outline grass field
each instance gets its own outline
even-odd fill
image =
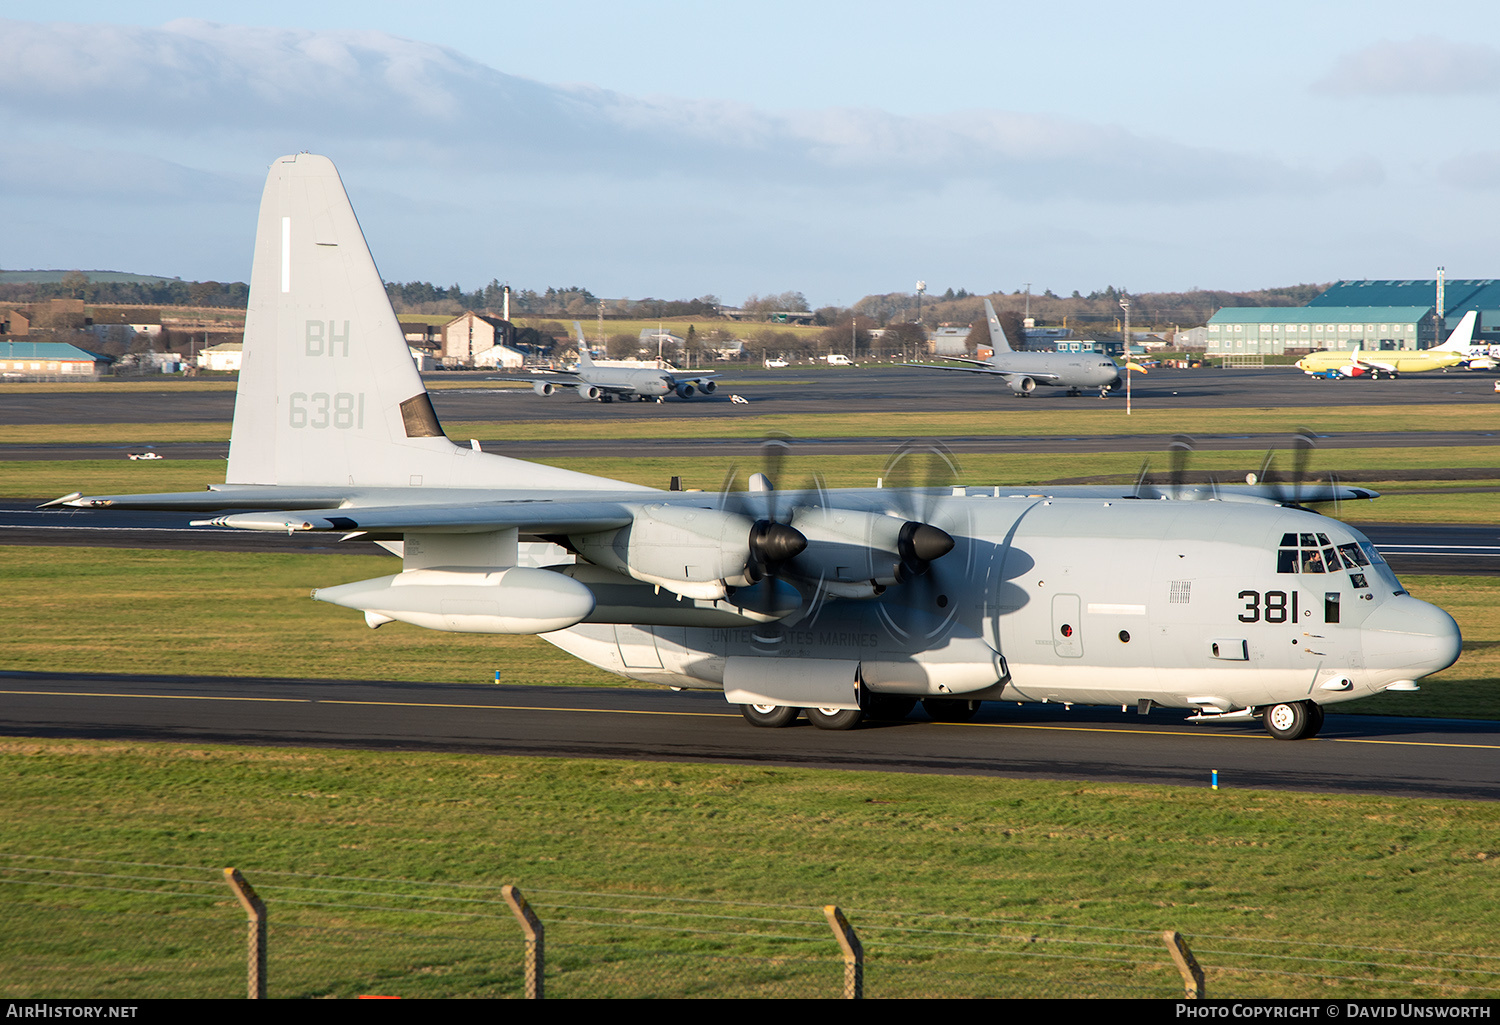
[[[647,950],[775,956],[794,920],[812,920],[823,903],[843,905],[878,963],[914,962],[941,976],[992,944],[992,932],[1044,941],[1059,927],[1088,927],[1160,964],[1159,929],[1179,929],[1191,936],[1219,994],[1347,996],[1392,992],[1430,996],[1449,971],[1367,974],[1358,960],[1400,961],[1394,950],[1492,952],[1500,812],[1493,804],[1261,792],[636,762],[55,741],[0,740],[0,798],[6,883],[57,855],[114,861],[114,866],[58,865],[74,870],[164,875],[165,866],[239,866],[269,899],[279,927],[369,936],[363,961],[332,960],[310,980],[306,964],[278,972],[273,941],[273,995],[353,995],[379,977],[397,995],[442,995],[444,974],[412,965],[407,949],[424,932],[460,933],[463,921],[428,924],[398,911],[359,911],[375,895],[391,907],[395,879],[489,887],[513,881],[547,906],[549,954],[567,964],[569,944],[616,947],[616,957]],[[96,879],[74,875],[65,895],[70,919],[153,914],[147,930],[117,929],[98,952],[75,940],[68,971],[86,979],[95,960],[134,960],[138,985],[177,923],[156,894],[83,887]],[[1063,960],[1017,959],[988,969],[1001,993],[1009,975],[1023,975],[1042,992],[1128,994],[1143,972],[1121,981],[1118,965],[1033,948]],[[41,889],[12,884],[0,928],[8,968],[0,969],[0,994],[27,996],[46,943],[30,933]],[[1287,975],[1227,975],[1228,949],[1269,940],[1266,954],[1293,940],[1329,944]],[[629,897],[694,897],[711,920],[603,914]],[[724,902],[756,902],[759,927],[746,932]],[[242,920],[226,891],[207,891],[226,923]],[[638,961],[634,981],[614,980],[627,993],[652,992]],[[514,935],[503,919],[486,928],[490,935]],[[111,996],[129,992],[129,980],[113,979]],[[1469,973],[1469,987],[1494,982]]]
[[[556,996],[688,995],[700,991],[714,956],[753,958],[753,971],[790,973],[786,957],[835,956],[817,908],[831,902],[845,909],[869,950],[868,995],[1172,995],[1175,981],[1158,938],[1164,928],[1188,934],[1215,996],[1492,996],[1500,989],[1492,969],[1461,955],[1495,955],[1494,900],[1500,863],[1500,807],[1483,803],[730,766],[11,739],[0,741],[0,863],[7,904],[0,918],[0,996],[235,995],[243,917],[214,870],[237,865],[270,902],[272,996],[450,995],[467,981],[456,940],[480,938],[492,972],[517,959],[514,928],[495,894],[501,883],[516,883],[541,907]],[[503,993],[506,980],[489,979],[459,992]],[[721,992],[754,992],[741,971]],[[770,990],[758,995],[832,995],[828,990]],[[817,984],[836,992],[837,964]]]
[[[1194,434],[1281,434],[1289,438],[1302,426],[1319,433],[1361,433],[1371,431],[1500,430],[1500,406],[1444,405],[1386,407],[1192,409],[1139,410],[1127,419],[1121,407],[1062,410],[977,410],[958,413],[893,412],[880,415],[877,431],[888,437],[1075,436],[1129,434],[1173,435],[1188,427]],[[519,430],[536,439],[727,438],[759,438],[774,430],[795,437],[866,437],[873,431],[868,413],[782,414],[691,415],[665,408],[659,418],[622,421],[617,419],[533,421],[520,425],[495,421],[455,421],[444,424],[450,437],[490,439],[513,437]],[[228,424],[184,424],[167,422],[162,424],[0,425],[0,443],[85,442],[228,440]]]

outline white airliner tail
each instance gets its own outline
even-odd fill
[[[300,485],[414,488],[455,487],[618,489],[629,485],[493,455],[452,443],[443,433],[337,171],[329,158],[304,153],[277,159],[270,169],[260,210],[226,483],[246,485]]]
[[[595,366],[591,356],[586,338],[580,322],[575,321],[574,325],[578,338],[578,368],[591,368]]]
[[[995,354],[1008,353],[1014,351],[1009,344],[990,300],[985,298],[984,306],[991,337],[991,346]]]
[[[1472,338],[1477,319],[1477,311],[1471,310],[1464,315],[1460,322],[1441,345],[1435,346],[1436,350],[1456,352],[1467,355],[1472,344]]]

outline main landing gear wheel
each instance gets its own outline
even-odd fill
[[[820,729],[829,730],[849,730],[859,726],[864,714],[860,709],[808,708],[804,710],[807,718],[812,725]]]
[[[798,716],[800,709],[793,706],[743,704],[740,707],[743,717],[754,726],[766,728],[780,728],[790,725]]]
[[[1268,706],[1261,712],[1265,728],[1273,738],[1281,740],[1294,740],[1315,737],[1323,724],[1324,716],[1321,707],[1312,701],[1280,703]]]
[[[979,707],[980,702],[971,700],[926,698],[922,703],[925,712],[933,721],[951,723],[965,722],[973,718]]]

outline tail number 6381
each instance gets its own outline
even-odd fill
[[[295,392],[289,396],[289,426],[294,429],[358,429],[363,428],[365,400],[364,393],[309,393]]]

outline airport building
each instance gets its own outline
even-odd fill
[[[1500,279],[1451,279],[1444,281],[1442,331],[1434,325],[1437,279],[1368,279],[1336,282],[1304,307],[1223,308],[1210,319],[1205,329],[1208,353],[1226,355],[1272,355],[1290,351],[1347,350],[1355,347],[1375,351],[1411,350],[1429,347],[1446,338],[1468,311],[1479,313],[1473,339],[1476,344],[1500,345]]]
[[[1289,351],[1348,350],[1357,347],[1367,351],[1415,350],[1433,345],[1432,305],[1420,306],[1359,306],[1222,308],[1210,318],[1206,327],[1206,352],[1217,355],[1278,355]]]
[[[1436,301],[1437,279],[1407,279],[1403,280],[1361,280],[1339,281],[1308,303],[1309,308],[1368,306],[1426,306],[1430,313]],[[1466,313],[1476,311],[1478,316],[1473,338],[1475,344],[1500,344],[1500,279],[1446,279],[1444,285],[1444,337],[1455,328]]]
[[[114,361],[111,357],[88,351],[66,343],[46,342],[21,342],[13,341],[0,342],[0,374],[5,377],[98,376],[106,371]]]

